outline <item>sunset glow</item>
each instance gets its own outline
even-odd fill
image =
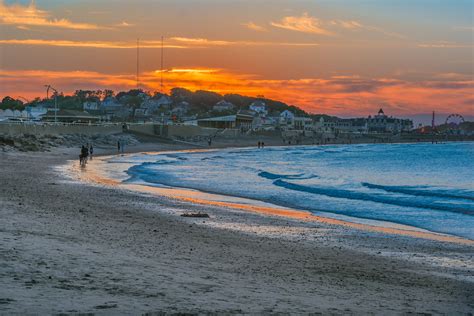
[[[43,84],[53,84],[65,94],[80,89],[130,89],[136,87],[136,50],[138,37],[140,45],[140,86],[147,91],[161,91],[160,79],[163,75],[165,92],[177,86],[193,90],[209,90],[224,94],[235,93],[253,96],[260,95],[302,107],[309,112],[343,115],[367,115],[384,106],[390,114],[409,115],[434,111],[473,114],[474,98],[472,23],[471,4],[467,1],[460,1],[455,5],[421,6],[422,1],[401,1],[392,9],[385,0],[372,4],[348,4],[342,1],[300,1],[294,2],[282,1],[271,5],[263,3],[252,4],[246,1],[232,4],[208,0],[200,4],[169,1],[144,5],[124,2],[111,6],[106,1],[90,6],[74,0],[63,5],[46,1],[2,1],[0,5],[0,23],[3,31],[0,40],[1,58],[0,97],[21,95],[30,98],[44,95]],[[159,72],[163,35],[164,71]],[[131,7],[138,8],[136,13],[130,13]]]

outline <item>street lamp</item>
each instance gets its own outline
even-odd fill
[[[54,91],[55,101],[55,123],[57,123],[57,110],[58,112],[57,103],[57,97],[58,91],[50,85],[45,85],[45,86],[47,89],[47,98],[49,98],[49,91],[50,89]]]

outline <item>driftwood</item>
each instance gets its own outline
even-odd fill
[[[180,215],[183,217],[187,217],[204,218],[209,218],[209,215],[205,213],[200,213],[201,212],[197,213],[184,213]]]

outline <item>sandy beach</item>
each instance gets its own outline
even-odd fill
[[[0,284],[0,314],[102,313],[106,314],[181,313],[264,314],[282,313],[297,314],[439,314],[462,315],[474,313],[474,246],[472,242],[444,241],[317,220],[310,221],[218,205],[202,204],[166,196],[123,188],[117,185],[84,181],[64,171],[70,159],[76,159],[77,150],[58,147],[47,153],[0,152],[0,175],[2,182],[0,193]],[[129,148],[130,151],[153,151],[186,149],[184,145],[162,144],[144,144]],[[180,217],[183,212],[200,212],[210,214],[210,219]],[[114,148],[97,149],[97,154],[111,154]]]

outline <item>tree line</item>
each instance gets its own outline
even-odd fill
[[[215,92],[203,90],[192,91],[181,87],[177,87],[170,90],[170,94],[168,95],[157,92],[152,93],[139,89],[133,89],[116,93],[111,90],[77,90],[71,95],[65,95],[61,93],[54,95],[42,99],[38,97],[29,102],[7,96],[3,98],[0,104],[0,109],[24,110],[26,106],[36,106],[40,104],[47,106],[54,106],[54,98],[57,98],[58,107],[62,109],[78,110],[82,110],[84,102],[99,102],[113,96],[120,103],[135,108],[139,107],[145,99],[150,98],[158,99],[163,96],[170,97],[173,107],[183,102],[188,103],[192,112],[203,115],[211,113],[213,105],[223,100],[234,104],[236,109],[247,109],[252,102],[259,100],[265,102],[270,112],[281,112],[288,109],[298,116],[309,116],[306,112],[298,107],[275,100],[269,99],[262,96],[254,97],[246,96],[238,94],[228,94],[222,95]]]

